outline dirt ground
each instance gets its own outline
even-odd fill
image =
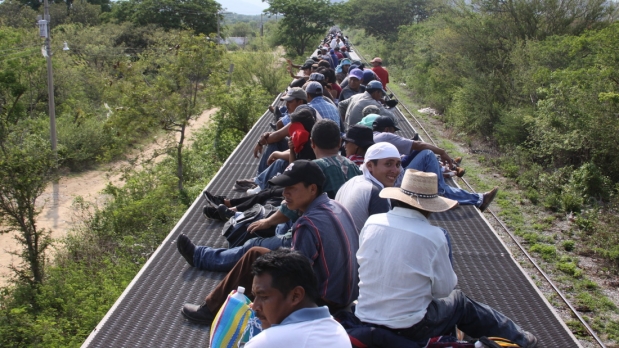
[[[85,201],[95,202],[99,204],[104,202],[106,198],[101,192],[109,182],[117,185],[121,184],[119,169],[128,162],[121,160],[115,162],[99,166],[99,168],[82,172],[77,174],[62,175],[58,183],[49,185],[37,201],[42,209],[37,221],[37,227],[52,230],[52,238],[57,239],[63,237],[71,228],[75,219],[75,211],[72,206],[76,197],[82,197]],[[18,250],[19,246],[14,238],[14,233],[0,234],[0,286],[6,284],[6,277],[11,274],[9,266],[19,263],[19,258],[10,253]],[[132,152],[127,156],[132,157],[139,155],[143,158],[150,158],[155,155],[157,151],[164,148],[169,138],[163,137],[157,137],[141,149]],[[206,110],[194,121],[187,127],[185,146],[189,146],[191,142],[191,136],[197,130],[205,126],[217,109]]]

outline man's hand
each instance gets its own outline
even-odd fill
[[[253,154],[255,158],[260,158],[261,155],[263,150],[263,145],[259,145],[261,144],[259,143],[254,147]]]
[[[268,220],[266,219],[262,219],[251,223],[247,228],[248,233],[252,233],[255,231],[266,229],[272,226]]]
[[[452,158],[448,155],[446,151],[442,151],[444,152],[440,154],[441,158],[444,162],[444,163],[448,164],[449,168],[453,168],[454,164],[454,162]]]

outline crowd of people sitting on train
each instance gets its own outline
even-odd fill
[[[291,74],[295,79],[281,99],[286,105],[281,108],[271,107],[274,131],[261,134],[252,152],[260,161],[254,178],[238,178],[234,189],[246,191],[246,197],[232,198],[206,191],[204,213],[208,218],[226,221],[258,204],[276,206],[274,214],[249,224],[247,231],[256,236],[233,248],[217,248],[195,245],[184,233],[178,237],[177,248],[188,264],[199,269],[228,273],[206,297],[202,304],[185,304],[180,313],[191,322],[209,326],[233,289],[242,286],[253,291],[247,294],[254,302],[253,309],[266,330],[251,339],[244,347],[351,347],[349,336],[337,319],[339,313],[349,313],[363,328],[370,328],[389,347],[424,347],[430,338],[449,334],[456,327],[471,337],[496,336],[508,339],[523,347],[536,347],[537,339],[504,315],[485,304],[474,301],[458,290],[449,232],[430,223],[429,214],[451,210],[460,205],[472,205],[484,212],[497,194],[498,188],[484,193],[474,193],[449,185],[444,179],[462,170],[445,150],[420,140],[402,136],[392,107],[385,102],[388,75],[380,58],[373,58],[371,70],[352,58],[347,40],[339,31],[332,31],[312,58],[299,65],[289,64]],[[269,229],[275,231],[269,236],[259,233]],[[299,68],[303,74],[295,75],[292,68]]]

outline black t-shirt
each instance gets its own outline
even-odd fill
[[[309,139],[304,145],[302,150],[298,153],[296,153],[296,158],[297,160],[301,159],[306,160],[312,160],[316,159],[315,153],[311,147],[311,142]]]

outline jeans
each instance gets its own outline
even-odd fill
[[[439,163],[434,153],[429,150],[424,150],[415,156],[406,169],[413,169],[425,172],[436,173],[438,180],[438,194],[443,197],[455,200],[461,205],[471,205],[480,206],[482,202],[482,195],[477,193],[473,193],[454,187],[449,186],[445,183]]]
[[[247,240],[244,245],[228,249],[224,248],[213,248],[205,246],[197,246],[194,253],[193,261],[196,268],[204,270],[222,272],[229,272],[248,250],[255,246],[260,246],[271,250],[275,250],[281,247],[291,248],[291,238],[286,238],[276,235],[277,236],[266,238],[258,237]]]
[[[267,169],[263,171],[255,178],[254,177],[254,182],[263,190],[269,187],[268,181],[279,174],[283,173],[283,172],[289,164],[288,161],[282,160],[283,159],[278,159],[270,165]]]
[[[275,151],[284,151],[288,149],[288,142],[286,138],[278,142],[274,143],[268,144],[264,150],[260,159],[260,160],[256,175],[260,175],[263,171],[267,169],[268,165],[267,163],[270,155]]]
[[[459,290],[455,290],[447,297],[434,300],[428,305],[426,314],[420,322],[409,328],[401,329],[390,329],[416,342],[427,340],[432,337],[443,335],[451,332],[456,325],[461,330],[471,337],[494,336],[506,338],[524,347],[528,345],[523,330],[509,318],[487,305],[472,300]]]

